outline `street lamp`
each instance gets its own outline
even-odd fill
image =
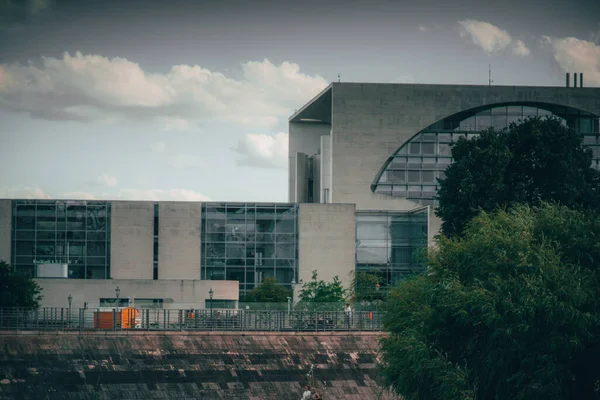
[[[119,303],[120,289],[118,285],[115,290],[116,297],[117,301],[117,308],[119,305]]]
[[[71,294],[69,294],[68,299],[69,310],[68,311],[68,322],[70,323],[71,316],[71,312],[72,300],[73,299]]]
[[[209,291],[210,307],[210,309],[211,319],[213,315],[213,300],[214,292],[212,288],[212,286]]]

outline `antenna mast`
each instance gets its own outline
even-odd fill
[[[490,87],[493,82],[493,80],[491,78],[491,64],[489,64],[489,85]]]

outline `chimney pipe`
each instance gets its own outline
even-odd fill
[[[583,87],[583,73],[580,73],[580,87]]]
[[[566,87],[569,88],[570,86],[570,74],[568,71],[566,74]]]
[[[578,85],[577,83],[578,79],[577,81],[578,76],[577,78],[577,73],[575,73],[573,74],[574,78],[574,86],[576,89]]]

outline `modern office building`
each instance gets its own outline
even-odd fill
[[[86,301],[91,307],[113,302],[115,297],[135,299],[135,304],[142,307],[204,307],[212,287],[215,307],[236,307],[240,295],[254,288],[268,275],[290,289],[293,282],[306,282],[317,269],[319,278],[330,281],[337,275],[348,286],[354,270],[379,272],[389,283],[423,267],[417,256],[439,230],[440,222],[433,213],[438,178],[443,178],[445,168],[452,162],[449,145],[460,136],[470,138],[488,127],[501,128],[529,116],[555,115],[581,134],[594,153],[593,165],[600,169],[600,88],[568,87],[533,87],[333,83],[289,119],[289,203],[229,203],[45,200],[0,200],[0,260],[9,260],[16,270],[36,277],[44,289],[44,306],[64,306],[69,293],[76,305]]]

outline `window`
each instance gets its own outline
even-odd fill
[[[236,301],[234,300],[216,300],[206,299],[205,302],[205,308],[208,309],[235,309],[236,304],[235,306]]]
[[[217,204],[203,203],[202,226],[206,227],[209,223],[218,224],[222,227],[221,233],[207,228],[202,230],[201,279],[224,280],[236,280],[240,282],[240,295],[252,289],[255,283],[255,272],[259,272],[261,276],[275,276],[281,285],[289,285],[290,281],[280,281],[288,276],[288,273],[275,273],[281,268],[291,269],[293,277],[297,272],[297,204],[257,204],[247,203]],[[218,219],[215,210],[219,210]]]
[[[163,299],[150,299],[136,298],[134,301],[134,305],[136,308],[143,309],[150,309],[163,308],[164,303]]]
[[[128,298],[100,298],[99,301],[99,305],[101,308],[106,307],[118,307],[120,308],[129,307],[130,303],[130,299]]]
[[[427,211],[425,210],[417,213],[399,212],[357,212],[356,217],[356,271],[375,271],[382,274],[388,283],[392,283],[392,277],[395,271],[400,269],[406,271],[422,271],[424,267],[421,261],[413,256],[427,246]]]
[[[61,200],[14,200],[12,204],[13,208],[14,222],[12,227],[13,233],[13,248],[12,263],[17,271],[21,270],[29,274],[33,271],[33,260],[40,259],[54,263],[69,264],[69,278],[86,279],[110,279],[110,203],[101,201],[82,201],[76,202]]]
[[[471,140],[479,136],[479,132],[492,127],[498,130],[506,129],[510,124],[535,116],[555,116],[561,119],[564,125],[569,120],[569,125],[584,135],[584,144],[593,148],[593,158],[592,165],[597,169],[600,161],[600,150],[594,148],[598,143],[597,134],[600,129],[600,121],[598,117],[582,111],[566,107],[546,104],[537,106],[530,103],[521,105],[509,104],[501,105],[475,113],[463,112],[434,123],[405,143],[398,149],[371,189],[377,193],[384,193],[399,197],[407,197],[424,205],[429,205],[437,190],[435,170],[440,172],[439,178],[445,178],[443,172],[452,161],[451,144],[462,138]],[[412,187],[404,186],[411,183]]]

